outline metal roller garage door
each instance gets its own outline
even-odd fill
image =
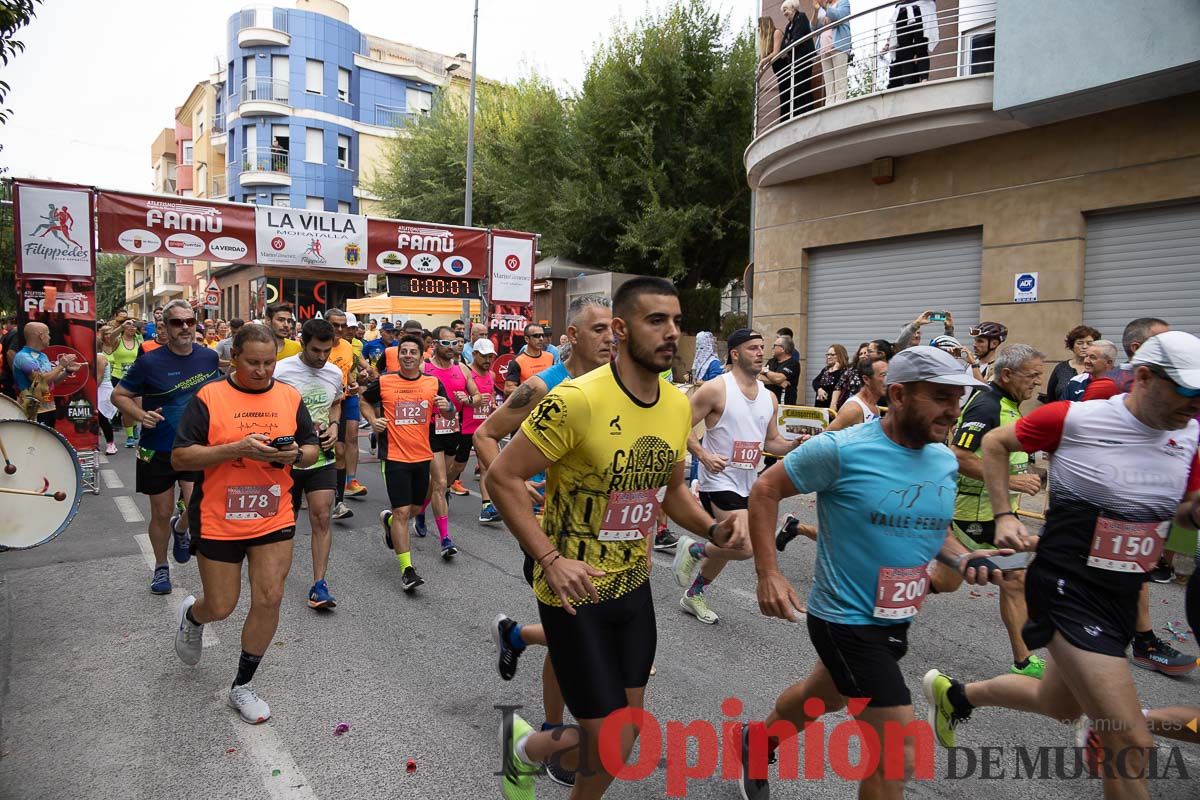
[[[1119,345],[1125,323],[1137,317],[1150,316],[1163,318],[1174,328],[1200,335],[1200,203],[1092,216],[1088,218],[1083,320]]]
[[[978,322],[981,261],[981,233],[979,229],[958,231],[815,249],[809,253],[807,350],[804,377],[804,397],[812,403],[811,380],[824,365],[824,354],[831,343],[843,343],[852,359],[860,342],[880,337],[894,342],[903,326],[924,310],[949,310],[953,315],[958,336],[969,340],[968,329]],[[939,323],[934,323],[923,330],[924,341],[943,332]]]

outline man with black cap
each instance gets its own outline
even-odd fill
[[[889,413],[880,422],[819,434],[794,450],[753,484],[750,507],[750,531],[758,579],[758,602],[763,615],[796,621],[805,615],[805,606],[779,568],[772,541],[780,499],[802,493],[816,492],[819,523],[815,578],[808,598],[807,627],[819,659],[807,679],[784,690],[765,722],[748,724],[742,738],[741,796],[753,800],[768,798],[767,761],[784,742],[796,748],[796,732],[825,713],[845,708],[848,698],[867,698],[867,706],[855,714],[858,720],[876,730],[874,755],[864,752],[862,760],[880,765],[862,782],[860,797],[897,796],[903,791],[893,783],[895,763],[877,751],[886,729],[905,730],[914,723],[913,703],[898,663],[907,650],[907,631],[930,585],[927,567],[935,558],[978,585],[993,578],[992,550],[969,552],[950,534],[957,464],[944,442],[958,414],[963,389],[978,385],[947,352],[928,346],[914,346],[899,353],[890,361],[887,379]],[[913,751],[905,747],[905,774],[912,774]]]
[[[729,336],[727,361],[732,368],[716,379],[706,382],[691,396],[692,424],[706,423],[702,442],[693,432],[689,437],[688,450],[699,463],[698,479],[702,506],[718,521],[732,515],[746,516],[749,497],[765,448],[777,453],[788,452],[800,443],[780,436],[777,423],[778,400],[757,381],[764,363],[764,342],[761,333],[748,329],[739,329]],[[704,593],[729,560],[745,560],[753,557],[748,538],[735,536],[725,547],[681,536],[675,552],[673,568],[677,583],[688,590],[680,600],[681,608],[705,624],[717,623],[719,616],[708,608]],[[693,580],[691,575],[699,564],[699,572]]]

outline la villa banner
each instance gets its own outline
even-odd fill
[[[247,205],[208,202],[194,199],[100,191],[97,200],[100,249],[105,252],[118,252],[130,255],[244,264],[255,264],[255,209]]]
[[[367,217],[360,215],[270,206],[257,206],[255,210],[255,218],[257,249],[256,263],[267,265],[295,266],[368,272]]]

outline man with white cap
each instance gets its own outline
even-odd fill
[[[886,377],[889,413],[881,420],[818,435],[791,452],[754,484],[750,502],[750,532],[758,577],[758,603],[764,616],[798,620],[806,609],[780,570],[771,540],[781,498],[816,491],[819,526],[815,578],[808,598],[807,627],[819,659],[807,678],[783,691],[767,718],[765,734],[760,723],[748,724],[742,738],[741,795],[748,800],[770,797],[765,762],[785,741],[794,748],[797,731],[823,714],[844,708],[849,698],[867,698],[868,704],[855,716],[876,731],[875,743],[883,741],[885,725],[902,731],[915,721],[912,700],[898,663],[907,650],[907,631],[929,588],[928,565],[935,559],[954,569],[972,583],[981,584],[1000,576],[989,558],[996,550],[967,551],[951,533],[957,462],[944,443],[956,418],[963,389],[980,386],[949,353],[929,346],[913,346],[894,355]],[[875,745],[878,770],[863,780],[860,797],[893,796],[903,792]],[[906,741],[904,774],[913,766],[912,744]],[[863,763],[874,759],[864,752]]]
[[[1200,460],[1197,456],[1200,406],[1200,340],[1190,334],[1172,330],[1147,339],[1130,361],[1131,391],[1105,400],[1076,403],[1062,401],[1045,405],[1013,424],[993,430],[984,438],[982,450],[984,480],[993,508],[1002,508],[1009,492],[1009,453],[1043,451],[1050,453],[1050,497],[1041,541],[1028,535],[1018,517],[1005,510],[996,515],[996,545],[1038,551],[1025,579],[1029,620],[1022,633],[1028,648],[1047,647],[1051,657],[1041,681],[1012,673],[966,685],[932,669],[923,682],[939,742],[948,747],[956,745],[955,727],[982,705],[1036,712],[1056,721],[1088,715],[1106,751],[1118,754],[1118,769],[1104,776],[1106,797],[1148,797],[1145,777],[1149,750],[1153,746],[1125,655],[1135,632],[1139,593],[1159,558],[1171,522],[1194,528],[1200,520]]]

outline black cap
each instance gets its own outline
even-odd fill
[[[731,351],[737,347],[749,341],[763,338],[761,334],[749,328],[742,328],[734,331],[729,337],[727,341],[728,350]],[[726,363],[731,363],[731,354],[727,354],[727,359]]]

